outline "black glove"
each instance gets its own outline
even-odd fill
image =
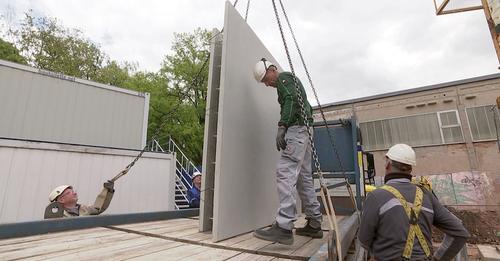
[[[277,149],[278,151],[286,149],[286,143],[285,136],[287,129],[285,126],[279,126],[278,129],[277,133],[276,142]]]
[[[114,182],[109,180],[103,184],[104,188],[105,188],[109,191],[107,192],[114,193],[115,189],[114,191]]]

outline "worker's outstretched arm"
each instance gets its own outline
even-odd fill
[[[436,197],[432,196],[434,212],[434,221],[433,225],[442,231],[445,235],[442,244],[434,254],[435,260],[452,260],[460,251],[466,243],[466,239],[470,237],[470,235],[463,225],[461,220],[459,219],[441,204]]]
[[[94,203],[93,208],[97,209],[96,210],[96,213],[92,213],[93,215],[97,215],[105,211],[109,206],[114,194],[114,182],[110,181],[108,181],[104,183],[103,188],[99,195],[97,197]]]

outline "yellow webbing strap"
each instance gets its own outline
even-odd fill
[[[401,194],[398,190],[391,186],[385,185],[380,188],[388,191],[392,194],[399,200],[405,211],[410,221],[410,225],[406,243],[403,253],[403,258],[407,259],[411,258],[414,242],[415,235],[416,236],[427,257],[430,257],[431,252],[422,232],[418,224],[418,219],[422,205],[423,197],[423,193],[422,189],[417,186],[416,191],[415,200],[413,204],[413,207],[409,207],[407,201]]]

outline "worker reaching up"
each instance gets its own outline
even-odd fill
[[[307,222],[305,227],[296,229],[296,234],[318,238],[322,238],[323,234],[321,228],[322,215],[320,211],[320,205],[317,199],[312,176],[311,153],[311,146],[308,135],[308,131],[305,125],[297,95],[302,97],[307,121],[312,124],[312,109],[307,100],[306,94],[300,80],[288,72],[279,72],[275,65],[263,58],[254,66],[254,76],[257,81],[266,85],[277,89],[278,99],[281,109],[280,113],[281,117],[277,125],[276,147],[281,153],[276,169],[279,206],[274,224],[270,228],[255,230],[254,235],[258,238],[284,244],[292,244],[294,223],[296,219],[296,208],[295,187],[304,205]],[[298,95],[295,83],[300,87],[300,92]]]
[[[358,237],[363,247],[377,260],[451,260],[462,248],[466,244],[466,239],[470,236],[460,220],[444,207],[432,193],[425,187],[411,183],[412,175],[412,167],[416,166],[416,158],[414,150],[406,144],[396,144],[390,148],[386,155],[385,172],[385,185],[368,194],[364,204],[361,223]],[[436,252],[432,254],[432,229],[433,225],[442,231],[445,235],[444,241]]]
[[[107,209],[114,195],[114,182],[108,181],[103,184],[103,189],[97,197],[93,205],[90,206],[78,204],[78,195],[71,185],[62,185],[55,188],[49,195],[49,200],[51,203],[46,207],[45,214],[45,218],[73,217],[76,216],[99,215]]]

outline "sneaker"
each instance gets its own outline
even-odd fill
[[[308,219],[306,225],[302,228],[297,228],[295,234],[296,232],[296,235],[306,236],[314,238],[322,238],[323,236],[323,232],[321,228],[321,223],[315,220],[309,219]]]
[[[253,234],[256,237],[263,240],[269,241],[276,242],[287,245],[292,245],[293,243],[293,234],[291,230],[287,230],[279,227],[277,223],[273,223],[273,224],[270,228],[266,228],[255,230]]]

